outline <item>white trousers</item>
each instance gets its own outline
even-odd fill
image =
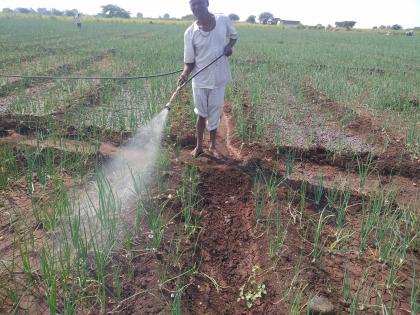
[[[225,86],[213,89],[201,88],[193,88],[193,95],[195,107],[194,112],[201,117],[206,118],[206,127],[209,132],[218,128],[220,124],[220,119],[223,109],[224,104]]]

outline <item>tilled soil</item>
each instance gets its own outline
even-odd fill
[[[247,311],[245,306],[237,303],[238,293],[238,285],[244,284],[247,280],[253,267],[258,266],[264,267],[269,264],[268,257],[265,252],[267,245],[265,238],[259,239],[255,234],[255,217],[251,191],[251,178],[246,174],[236,167],[222,166],[214,166],[200,168],[200,193],[203,198],[203,211],[201,223],[201,232],[199,241],[200,247],[199,258],[201,262],[199,269],[199,277],[186,293],[187,307],[191,314],[228,314],[241,313]],[[216,287],[209,282],[209,278],[213,278],[220,288]],[[260,311],[267,310],[266,304],[260,308]]]
[[[409,314],[410,288],[410,271],[420,268],[419,253],[411,253],[409,258],[402,268],[404,276],[403,285],[394,292],[387,290],[382,287],[389,271],[388,267],[379,261],[376,252],[372,252],[366,257],[358,253],[359,236],[355,236],[349,244],[348,252],[344,255],[339,251],[331,251],[316,261],[311,259],[312,245],[306,239],[310,240],[321,209],[307,200],[300,218],[290,223],[284,249],[277,255],[274,267],[268,252],[270,237],[257,221],[255,214],[255,197],[252,193],[252,178],[257,168],[284,174],[284,159],[280,158],[276,162],[268,149],[261,147],[235,147],[228,130],[232,130],[232,126],[228,126],[230,119],[225,117],[220,128],[220,151],[226,156],[222,160],[213,158],[208,153],[192,161],[187,150],[181,153],[181,160],[189,161],[198,167],[200,178],[200,194],[203,199],[201,230],[198,243],[200,250],[196,259],[199,264],[198,273],[193,284],[189,286],[184,297],[185,307],[189,314],[289,314],[292,297],[302,289],[305,301],[310,295],[320,294],[330,299],[338,311],[344,314],[349,312],[350,304],[342,298],[344,276],[348,277],[351,295],[360,294],[360,283],[366,283],[362,291],[365,296],[363,302],[368,305],[379,304],[379,297],[375,295],[378,290],[368,290],[367,287],[383,288],[382,301],[389,302],[393,293],[395,304],[395,314]],[[332,189],[332,182],[352,178],[357,181],[357,175],[344,170],[344,165],[338,167],[329,165],[320,158],[326,152],[316,155],[316,151],[307,152],[308,160],[303,155],[295,168],[297,175],[291,177],[284,186],[280,186],[278,196],[283,218],[291,219],[290,206],[286,204],[287,192],[286,185],[294,186],[297,190],[303,182],[308,182],[320,175],[324,176],[326,189]],[[267,289],[267,294],[255,302],[252,309],[248,309],[244,301],[238,301],[240,286],[248,283],[255,265],[263,270],[257,277],[257,281],[264,283]],[[398,202],[408,201],[418,205],[418,180],[416,172],[400,177],[396,176],[389,181],[401,186]],[[370,195],[371,191],[362,191],[352,188],[352,204],[359,205],[352,207],[348,214],[348,229],[360,230],[361,210],[360,205],[361,197]],[[336,225],[332,222],[327,224],[322,234],[325,239],[325,246],[331,245],[334,240]],[[367,184],[371,189],[376,176],[370,175]],[[359,314],[370,314],[373,309],[363,309]]]
[[[321,209],[311,201],[319,176],[323,176],[325,189],[351,189],[351,206],[347,215],[347,229],[357,231],[361,228],[361,200],[377,189],[395,189],[398,193],[395,202],[409,205],[418,210],[419,193],[418,162],[409,160],[396,170],[397,163],[404,160],[395,146],[395,154],[375,156],[376,172],[369,175],[364,190],[355,186],[335,187],[336,182],[348,180],[358,183],[357,164],[350,154],[334,155],[324,148],[304,149],[286,147],[276,148],[259,145],[243,145],[232,136],[234,128],[230,116],[225,114],[219,132],[219,148],[223,158],[216,158],[207,152],[195,160],[189,155],[194,142],[194,136],[184,132],[178,141],[181,146],[178,158],[172,153],[171,174],[181,174],[184,164],[197,166],[200,180],[199,191],[201,200],[200,231],[197,235],[197,251],[192,254],[191,244],[184,243],[185,251],[191,255],[184,255],[179,264],[167,271],[169,275],[177,275],[193,264],[197,268],[182,296],[182,311],[187,314],[289,314],[295,296],[301,296],[298,307],[306,303],[310,296],[317,294],[327,297],[341,314],[349,313],[351,304],[343,298],[343,280],[347,277],[350,295],[361,294],[361,303],[372,305],[393,300],[395,304],[395,314],[409,314],[413,269],[420,271],[420,257],[418,252],[409,252],[406,262],[401,266],[398,277],[400,286],[391,291],[384,285],[390,268],[378,259],[378,253],[371,247],[365,256],[357,252],[361,237],[357,234],[348,240],[346,254],[338,250],[330,250],[317,260],[312,259],[312,236]],[[160,275],[165,262],[164,256],[172,250],[165,244],[156,252],[141,252],[145,245],[142,241],[138,245],[139,253],[128,262],[118,255],[111,260],[124,267],[121,273],[123,291],[120,302],[108,297],[107,309],[116,313],[145,314],[169,313],[174,290],[173,282],[163,285],[159,283]],[[256,218],[253,182],[257,169],[267,175],[276,174],[282,177],[286,170],[285,154],[292,151],[296,155],[293,174],[278,187],[278,207],[288,231],[283,248],[272,257],[269,253],[272,236]],[[257,283],[265,285],[267,293],[253,302],[252,308],[248,308],[244,300],[239,300],[241,285],[249,286],[253,274]],[[101,152],[105,157],[113,154],[126,137],[119,134],[111,134],[102,145]],[[308,197],[303,204],[301,213],[294,212],[300,200],[294,199],[290,205],[287,201],[291,190],[296,193],[304,182],[308,185]],[[336,227],[334,221],[329,219],[322,233],[325,248],[333,246]],[[9,138],[15,136],[15,130],[21,130],[23,125],[16,119],[3,122],[3,127]],[[170,178],[170,187],[174,191],[179,183],[179,175]],[[273,214],[265,207],[261,217],[268,221]],[[372,314],[374,309],[364,309],[357,312],[361,314]],[[175,214],[180,209],[176,203],[169,206]],[[66,130],[70,139],[78,130]],[[170,231],[167,237],[176,236],[177,231]],[[26,134],[31,135],[32,128],[26,127]],[[3,229],[3,237],[11,231]],[[110,281],[109,292],[114,290]],[[112,263],[108,268],[112,274]]]

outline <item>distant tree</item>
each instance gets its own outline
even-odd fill
[[[239,21],[240,19],[240,17],[236,14],[233,13],[229,14],[229,16],[230,20],[235,21]]]
[[[101,6],[102,8],[102,16],[106,17],[107,18],[130,18],[130,12],[116,5],[109,4],[107,5]]]
[[[391,26],[391,29],[396,30],[401,30],[402,28],[402,26],[398,24],[395,24]]]
[[[4,13],[13,13],[14,11],[12,9],[8,8],[3,8],[2,11]]]
[[[51,11],[51,15],[56,16],[63,16],[64,13],[61,11],[54,8],[52,8]]]
[[[269,12],[262,12],[261,14],[260,12],[259,18],[259,22],[265,24],[266,24],[268,19],[273,19],[274,17],[275,16],[271,13]]]
[[[382,30],[386,29],[386,26],[385,25],[382,25],[378,28]]]
[[[166,12],[163,16],[163,19],[170,19],[170,15],[167,13]]]
[[[341,22],[335,22],[336,27],[342,27],[348,29],[350,29],[354,27],[357,22],[353,21],[343,21]]]
[[[33,13],[34,10],[32,9],[19,7],[14,10],[16,13],[20,13],[25,14]]]
[[[315,27],[315,29],[325,29],[325,27],[321,24],[317,24]]]
[[[249,23],[256,23],[256,17],[255,15],[251,15],[247,18],[246,22]]]
[[[371,29],[376,30],[379,28],[376,26],[375,26]]]
[[[73,9],[69,10],[65,10],[64,13],[65,16],[76,16],[78,14],[78,10],[76,9]]]
[[[36,10],[39,15],[50,15],[51,13],[48,9],[44,8],[37,8],[37,10]]]
[[[136,14],[137,19],[138,18],[139,19],[143,19],[143,13],[139,12]]]
[[[194,15],[190,14],[188,15],[186,15],[181,18],[183,20],[193,20],[194,19]]]

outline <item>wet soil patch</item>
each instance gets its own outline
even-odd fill
[[[368,163],[368,161],[372,161],[372,172],[381,175],[397,175],[416,180],[420,180],[420,164],[417,160],[413,160],[409,154],[402,151],[402,146],[396,141],[395,146],[391,147],[380,155],[376,155],[369,152],[364,152],[360,153],[341,151],[332,151],[322,147],[313,147],[308,149],[297,147],[285,146],[275,147],[265,146],[258,144],[253,144],[242,146],[242,152],[246,155],[256,152],[256,157],[263,159],[264,158],[275,160],[284,160],[287,155],[291,155],[297,161],[310,162],[319,165],[329,165],[338,167],[344,171],[349,171],[358,174],[360,165]]]
[[[132,135],[132,131],[118,131],[110,129],[105,129],[94,126],[85,126],[81,128],[70,125],[64,127],[60,115],[48,115],[40,116],[32,115],[5,115],[0,117],[0,139],[3,137],[17,136],[21,135],[25,136],[34,137],[38,134],[47,137],[53,132],[54,136],[60,136],[69,139],[84,141],[90,141],[100,139],[104,142],[110,142],[115,146],[119,146],[125,141],[129,139]]]
[[[48,127],[53,121],[53,117],[49,116],[22,115],[21,115],[4,115],[0,117],[0,137],[4,137],[9,136],[12,131],[22,135],[32,135],[37,132],[44,133],[44,134],[48,133]]]

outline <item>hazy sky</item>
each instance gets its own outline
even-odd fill
[[[356,27],[364,27],[369,28],[373,26],[400,24],[405,28],[420,26],[420,0],[296,0],[284,1],[276,0],[209,0],[211,12],[228,14],[234,13],[240,16],[241,20],[245,20],[250,15],[258,16],[261,12],[266,11],[273,13],[275,17],[292,20],[299,20],[304,24],[313,25],[319,23],[326,25],[342,20],[352,20],[357,21]],[[40,7],[55,8],[60,10],[77,8],[81,13],[94,14],[101,12],[101,5],[115,4],[131,12],[133,16],[138,12],[143,13],[144,17],[157,17],[169,13],[171,17],[180,17],[191,13],[187,0],[75,0],[68,2],[61,2],[50,0],[0,0],[0,8],[31,7],[35,9]]]

